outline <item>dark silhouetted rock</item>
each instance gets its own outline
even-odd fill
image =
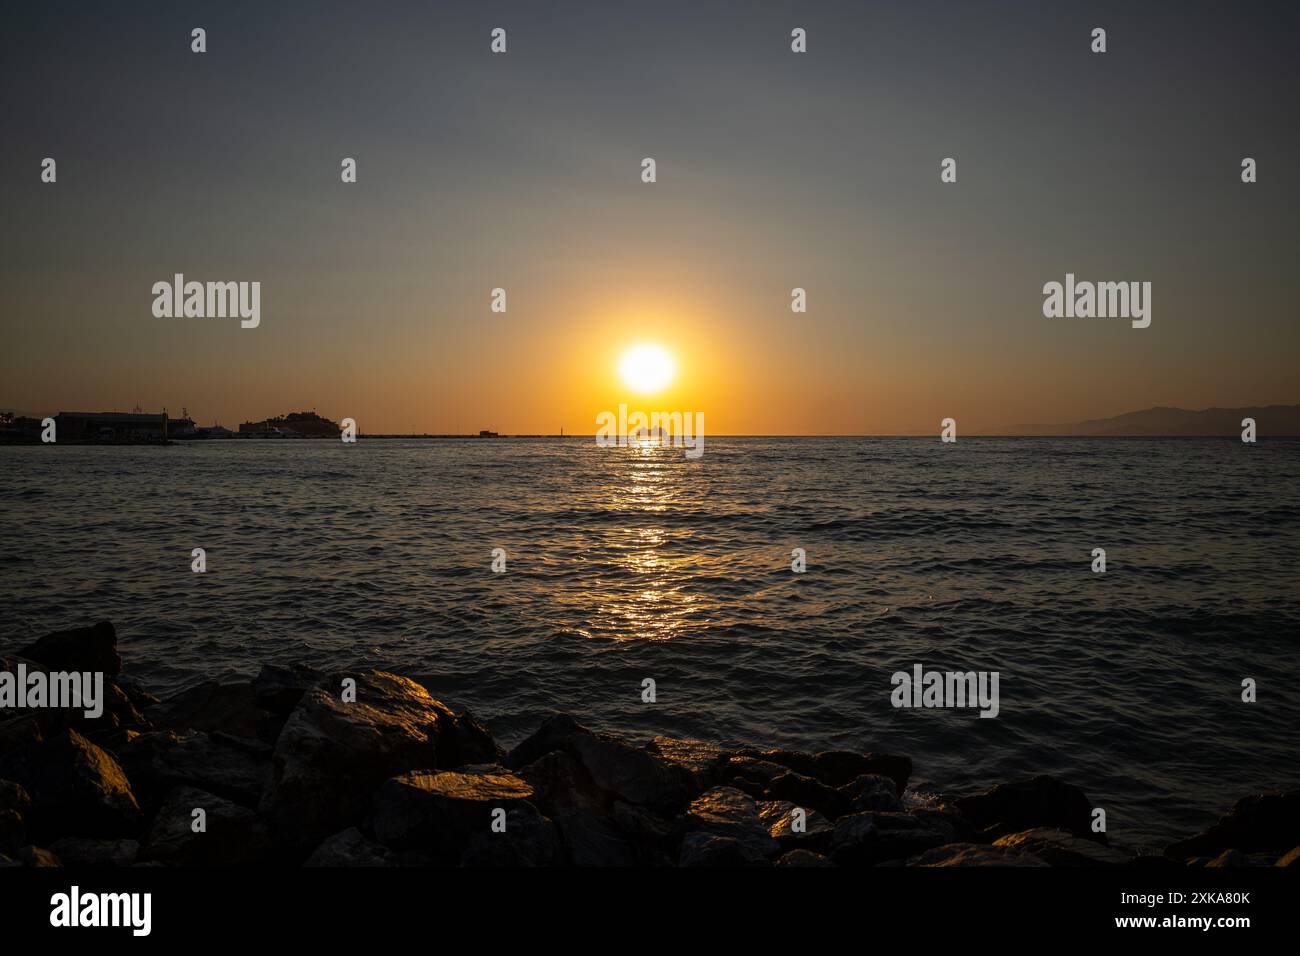
[[[140,794],[141,802],[147,807],[156,807],[170,790],[181,785],[207,791],[247,807],[256,809],[263,793],[270,767],[271,749],[261,742],[220,732],[207,733],[198,731],[184,732],[162,731],[139,735],[119,751],[121,761]]]
[[[21,865],[27,867],[54,868],[63,865],[57,856],[48,850],[37,846],[25,846],[17,851],[14,858]]]
[[[732,754],[720,747],[703,741],[656,736],[647,744],[646,749],[660,758],[667,764],[682,769],[693,781],[696,794],[725,782],[724,769]]]
[[[54,633],[41,638],[19,652],[19,656],[38,662],[53,671],[101,672],[110,677],[118,675],[123,665],[117,651],[117,640],[114,626],[108,622],[99,622],[92,626],[71,629]]]
[[[800,848],[821,852],[828,849],[834,829],[833,823],[820,813],[805,807],[799,807],[788,801],[759,801],[756,805],[761,819],[768,829],[769,835],[778,842],[782,851]],[[804,811],[803,832],[795,832],[796,808]]]
[[[833,788],[843,787],[866,774],[884,775],[895,782],[897,796],[901,795],[906,788],[912,769],[911,758],[901,755],[862,753],[847,751],[828,751],[811,754],[793,751],[777,750],[758,751],[744,750],[741,755],[772,763],[776,763],[805,776],[810,776]]]
[[[819,853],[804,849],[794,849],[785,853],[775,861],[775,866],[796,867],[833,867],[835,864],[825,856]]]
[[[341,831],[323,841],[310,856],[304,865],[310,867],[393,867],[399,865],[396,855],[387,848],[369,839],[354,827]]]
[[[687,836],[683,841],[681,853],[681,865],[724,865],[713,862],[706,864],[699,862],[708,845],[698,838],[702,835],[724,838],[739,844],[749,862],[764,862],[778,851],[779,845],[769,832],[768,826],[759,814],[756,802],[748,795],[734,788],[718,787],[706,792],[691,802],[686,813]],[[687,851],[686,840],[692,838],[692,863],[685,862]],[[710,860],[725,849],[715,848],[706,850]]]
[[[287,716],[294,710],[307,690],[323,686],[328,676],[323,672],[304,664],[285,664],[265,663],[251,684],[251,691],[254,704],[259,708],[271,713]]]
[[[1076,836],[1102,843],[1107,843],[1105,833],[1093,833],[1091,827],[1093,805],[1079,788],[1051,776],[1039,776],[1030,779],[998,785],[986,792],[960,798],[954,801],[956,807],[986,839],[992,840],[1005,835],[1039,827],[1066,829]]]
[[[534,796],[530,799],[559,829],[566,860],[578,866],[630,866],[638,862],[636,851],[611,818],[612,804],[609,794],[596,786],[590,775],[576,758],[557,749],[518,770],[518,776],[534,788]]]
[[[426,850],[440,857],[457,859],[475,834],[490,830],[494,810],[503,807],[507,812],[533,795],[533,788],[503,766],[494,773],[468,773],[453,771],[405,773],[385,781],[375,795],[372,825],[376,837],[387,846]]]
[[[65,836],[107,836],[130,835],[139,825],[141,813],[127,778],[122,769],[110,755],[70,728],[39,744],[29,743],[0,757],[0,776],[21,784],[31,797],[29,830],[43,840]]]
[[[879,812],[895,812],[903,810],[893,778],[880,774],[865,774],[838,789],[848,804],[844,812],[856,813],[872,811]]]
[[[707,832],[694,832],[684,836],[679,852],[678,865],[682,867],[720,867],[725,868],[769,865],[764,854],[756,851],[753,845],[737,838],[720,836]]]
[[[379,671],[349,675],[357,681],[357,699],[353,704],[342,701],[341,691],[307,690],[278,737],[271,764],[271,781],[261,804],[280,840],[310,847],[331,833],[359,823],[367,811],[371,794],[387,779],[413,771],[498,760],[500,752],[486,730],[467,714],[458,716],[412,680]]]
[[[504,832],[495,832],[489,826],[473,830],[461,858],[461,865],[467,867],[518,867],[553,866],[562,862],[562,849],[560,835],[555,825],[528,802],[516,802],[506,808]]]
[[[1017,850],[1036,856],[1052,866],[1127,866],[1132,861],[1127,854],[1097,842],[1077,837],[1065,830],[1042,827],[1000,837],[993,846]]]
[[[251,685],[247,682],[220,682],[210,679],[151,709],[149,716],[155,729],[182,732],[193,730],[208,732],[218,731],[245,738],[256,738],[268,712],[255,704]]]
[[[168,794],[157,814],[140,851],[140,861],[158,861],[173,865],[228,866],[252,864],[263,860],[270,850],[269,843],[254,812],[214,794],[191,787],[177,787]],[[195,809],[204,810],[206,831],[195,832]]]
[[[132,839],[123,839],[63,838],[51,844],[49,848],[65,866],[106,867],[121,867],[133,865],[136,861],[140,850],[139,841]]]
[[[1300,791],[1266,793],[1244,797],[1235,804],[1229,813],[1203,833],[1172,845],[1165,851],[1167,855],[1178,858],[1201,856],[1217,856],[1225,850],[1233,849],[1246,853],[1270,851],[1281,854],[1300,843]]]
[[[0,778],[0,852],[11,854],[27,844],[25,816],[30,813],[31,797],[25,788],[15,781]]]
[[[614,736],[590,731],[568,715],[556,714],[547,718],[538,731],[515,747],[505,759],[506,766],[518,769],[556,750],[570,754],[582,764],[597,787],[632,803],[649,806],[669,812],[680,810],[691,797],[693,783],[687,771],[646,750],[635,748]]]
[[[765,787],[763,797],[767,800],[788,801],[805,809],[814,810],[832,820],[849,810],[849,801],[843,794],[810,777],[791,771],[787,771],[771,779]]]
[[[1048,863],[1034,855],[1006,846],[963,843],[951,843],[928,850],[908,860],[907,865],[923,867],[962,867],[985,866],[1008,867],[1048,867]]]
[[[913,813],[866,812],[843,816],[836,821],[831,840],[831,860],[840,865],[870,865],[913,857],[929,849],[953,842],[956,834],[955,828],[937,816],[923,816]]]

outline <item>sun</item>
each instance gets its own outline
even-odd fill
[[[619,362],[619,372],[625,384],[637,393],[651,393],[661,391],[672,382],[675,372],[675,364],[671,355],[659,345],[646,343],[635,346],[625,351]]]

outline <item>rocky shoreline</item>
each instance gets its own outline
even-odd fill
[[[408,678],[380,671],[323,673],[304,666],[266,665],[251,683],[205,683],[163,703],[122,676],[114,628],[107,622],[52,634],[0,659],[0,671],[104,672],[103,715],[92,719],[77,710],[0,710],[0,866],[975,866],[1300,866],[1300,791],[1246,796],[1212,827],[1155,855],[1129,854],[1092,829],[1093,805],[1081,789],[1054,777],[1038,776],[949,800],[918,796],[907,789],[912,760],[901,755],[721,748],[705,742],[658,737],[639,745],[585,727],[570,715],[554,715],[507,753],[469,712],[456,713]]]

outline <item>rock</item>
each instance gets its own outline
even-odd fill
[[[761,819],[768,829],[769,835],[778,842],[782,851],[800,848],[818,851],[825,851],[829,846],[834,827],[830,820],[815,810],[800,808],[788,801],[759,801],[756,805]],[[796,809],[804,809],[803,832],[796,832],[793,827]]]
[[[231,866],[255,863],[264,859],[269,851],[269,844],[254,812],[214,794],[191,787],[177,787],[167,795],[153,822],[140,853],[141,861],[156,861],[174,865],[197,866]],[[202,809],[205,813],[206,831],[195,832],[195,809]]]
[[[739,839],[721,836],[705,832],[688,833],[680,846],[678,865],[682,867],[716,867],[729,868],[767,865],[768,861],[764,855],[755,851],[753,846]]]
[[[84,838],[63,838],[51,844],[50,849],[65,866],[100,867],[116,867],[129,866],[135,863],[140,849],[139,841],[132,839],[119,839],[115,840]]]
[[[814,867],[831,867],[835,865],[825,856],[819,853],[804,849],[795,849],[787,852],[777,859],[775,866]]]
[[[1238,867],[1243,866],[1247,864],[1246,856],[1233,849],[1224,850],[1219,856],[1204,865],[1208,868],[1215,868]]]
[[[89,627],[75,628],[50,634],[41,638],[19,652],[19,656],[38,662],[53,671],[103,672],[108,678],[120,674],[122,663],[117,651],[117,641],[114,626],[106,620]]]
[[[1300,843],[1300,791],[1266,793],[1244,797],[1236,803],[1229,813],[1203,833],[1172,845],[1166,850],[1166,855],[1183,859],[1195,856],[1216,856],[1231,848],[1246,853],[1271,851],[1280,855]]]
[[[697,838],[691,842],[693,863],[682,862],[681,865],[704,865],[699,862],[700,854],[705,854],[711,859],[719,854],[728,855],[733,851],[720,845],[712,847],[698,838],[701,834],[730,840],[738,844],[746,860],[752,862],[762,862],[775,855],[779,848],[777,841],[772,838],[767,824],[759,815],[757,804],[750,796],[734,788],[718,787],[706,792],[691,802],[686,813],[686,827],[689,838],[693,833]],[[686,855],[686,838],[682,845],[682,857]]]
[[[390,847],[421,849],[454,863],[475,834],[490,831],[494,809],[502,808],[508,811],[533,795],[532,787],[504,767],[493,773],[465,773],[453,771],[404,773],[385,781],[375,796],[372,824],[376,837]]]
[[[957,799],[954,806],[987,838],[991,839],[1038,827],[1058,828],[1067,830],[1076,836],[1102,843],[1107,843],[1105,833],[1094,833],[1091,829],[1093,805],[1079,788],[1049,776],[1039,776],[1030,779],[999,785],[985,792]]]
[[[518,776],[535,789],[532,801],[559,829],[565,859],[577,866],[630,866],[637,862],[636,850],[612,819],[612,801],[608,793],[599,789],[579,761],[565,751],[552,751],[519,770]]]
[[[12,780],[0,779],[0,852],[12,854],[27,843],[25,816],[30,813],[31,797],[23,786]]]
[[[1005,846],[964,843],[952,843],[930,849],[908,860],[907,866],[932,867],[1008,866],[1021,867],[1048,867],[1048,863],[1032,854]]]
[[[832,836],[830,857],[837,865],[873,865],[888,861],[905,859],[954,841],[955,829],[938,816],[925,816],[915,813],[865,812],[843,816],[836,821]]]
[[[562,859],[562,847],[559,833],[554,823],[528,802],[519,802],[506,808],[504,832],[495,832],[489,827],[473,832],[460,860],[462,867],[525,867],[558,865]]]
[[[14,857],[20,865],[28,867],[54,868],[63,866],[59,858],[48,850],[35,846],[27,846],[18,850]]]
[[[765,800],[788,801],[797,806],[816,811],[833,820],[849,810],[849,801],[845,795],[812,778],[790,770],[778,775],[767,783],[763,795]]]
[[[879,774],[864,774],[848,784],[839,788],[839,792],[843,797],[847,805],[844,812],[860,813],[869,811],[886,812],[897,812],[903,809],[896,788],[896,783],[892,778]]]
[[[507,767],[518,769],[557,749],[569,754],[582,764],[596,786],[634,804],[650,806],[666,812],[676,812],[684,806],[692,794],[693,781],[688,772],[678,765],[669,763],[656,754],[636,748],[611,735],[592,732],[578,723],[570,715],[558,714],[546,718],[539,730],[512,750],[505,761]]]
[[[268,714],[255,704],[252,687],[248,682],[221,682],[209,680],[189,689],[150,711],[150,718],[155,729],[183,733],[193,730],[208,732],[221,731],[237,737],[257,738]]]
[[[1128,866],[1132,861],[1127,854],[1091,840],[1082,839],[1064,830],[1045,827],[1040,827],[1001,837],[992,846],[1016,850],[1036,856],[1052,866],[1064,867],[1079,866]]]
[[[790,768],[775,762],[743,754],[730,756],[719,772],[725,785],[739,788],[738,784],[746,782],[763,790],[775,779],[790,772]]]
[[[70,728],[42,743],[29,743],[0,757],[0,776],[19,783],[31,796],[29,826],[32,832],[43,837],[76,836],[115,836],[132,834],[140,822],[141,813],[127,778],[122,769],[110,755]]]
[[[646,749],[667,764],[679,768],[689,775],[698,793],[725,782],[724,769],[730,757],[730,753],[718,746],[702,741],[655,736],[647,744]]]
[[[897,795],[901,796],[910,778],[912,767],[911,759],[907,756],[843,751],[828,751],[810,755],[802,752],[775,750],[759,751],[747,750],[740,753],[745,756],[780,765],[803,775],[812,777],[833,788],[842,787],[867,774],[883,775],[894,781]]]
[[[327,674],[304,664],[291,664],[287,665],[268,663],[263,665],[259,673],[252,683],[251,692],[254,704],[259,708],[273,714],[288,716],[296,707],[307,690],[322,686],[327,679]]]
[[[303,865],[309,867],[393,867],[399,865],[396,856],[387,848],[368,839],[357,828],[353,827],[336,833],[322,842]]]
[[[220,732],[207,733],[199,731],[181,733],[162,731],[139,735],[120,751],[121,761],[140,792],[140,798],[146,807],[157,807],[168,791],[180,785],[207,791],[249,808],[257,808],[263,793],[270,769],[271,749],[261,742]]]
[[[306,847],[330,834],[359,823],[369,808],[370,795],[388,779],[406,773],[497,760],[500,752],[487,731],[468,714],[458,716],[414,682],[379,670],[352,675],[357,682],[356,703],[345,703],[334,691],[307,690],[278,737],[271,763],[271,779],[261,805],[281,839]]]

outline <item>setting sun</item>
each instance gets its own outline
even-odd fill
[[[643,344],[631,348],[624,353],[619,363],[619,372],[625,384],[636,392],[646,393],[661,391],[672,382],[675,372],[675,364],[670,354],[660,346],[653,344]]]

